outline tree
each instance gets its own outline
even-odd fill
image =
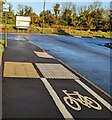
[[[11,3],[9,3],[9,12],[13,12],[13,7]]]
[[[75,23],[76,19],[76,5],[70,2],[66,2],[62,4],[62,23],[65,25],[75,25],[76,21]]]
[[[53,15],[50,10],[45,10],[47,11],[43,11],[40,13],[41,23],[43,20],[44,17],[44,23],[51,25],[51,24],[55,23],[55,20]]]
[[[78,10],[79,16],[77,18],[77,26],[79,26],[85,29],[85,28],[88,29],[94,29],[98,30],[101,29],[101,30],[105,29],[109,29],[110,24],[109,23],[109,11],[103,8],[102,9],[102,5],[101,2],[97,1],[98,2],[95,2],[92,4],[88,6],[80,6],[79,11]]]
[[[76,6],[77,5],[73,4],[72,9],[72,17],[71,15],[72,21],[72,25],[75,25],[76,27],[76,17],[77,19],[76,10]]]
[[[17,15],[23,16],[25,14],[24,7],[23,5],[18,5],[18,10]]]
[[[63,14],[62,19],[63,17],[63,23],[66,25],[71,25],[72,20],[71,17],[71,10],[67,9],[66,9]]]
[[[57,17],[60,12],[59,7],[60,9],[60,6],[57,2],[54,7],[54,12],[56,17],[57,19]]]
[[[58,24],[60,23],[58,22],[60,22],[58,18],[60,16],[58,16],[60,12],[59,7],[60,9],[60,6],[57,2],[53,8],[55,15],[56,18],[55,23]]]
[[[70,25],[72,21],[71,16],[72,13],[71,8],[71,3],[67,2],[66,2],[62,4],[62,23],[65,25]]]
[[[31,16],[29,15],[33,13],[33,11],[32,7],[25,5],[27,6],[19,5],[18,6],[18,10],[17,14],[21,16]]]
[[[97,30],[102,29],[103,29],[103,24],[102,11],[103,10],[101,6],[102,5],[101,2],[95,1],[97,2],[92,3],[94,4],[90,6],[92,7],[89,7],[89,11],[90,9],[89,13],[89,17],[92,18],[91,23],[92,25],[93,23],[93,28]]]
[[[26,6],[24,8],[24,15],[26,16],[30,16],[33,12],[33,11],[32,7]]]
[[[38,24],[39,20],[39,16],[35,13],[34,12],[30,14],[32,24]]]

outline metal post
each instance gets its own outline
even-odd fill
[[[44,30],[45,18],[45,0],[44,1],[44,5],[43,10],[44,14],[43,19],[43,32],[44,34]]]
[[[5,41],[5,46],[6,48],[8,44],[7,39],[7,15],[5,11],[5,37],[4,35]]]
[[[7,38],[7,33],[8,35],[7,30],[7,13],[9,10],[9,6],[6,1],[7,0],[4,0],[3,9],[3,10],[5,14],[5,29],[4,33],[5,31],[4,35],[5,45],[6,48],[8,43]]]

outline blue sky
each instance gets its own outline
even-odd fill
[[[7,0],[7,2],[12,4],[13,8],[13,9],[16,13],[18,5],[18,4],[27,5],[32,7],[35,13],[36,12],[38,15],[43,9],[43,1],[45,0],[26,0],[26,2],[25,2],[22,0],[18,0],[18,2],[15,0],[16,1],[12,0]],[[51,10],[53,13],[53,6],[58,2],[60,4],[62,3],[59,1],[66,2],[74,2],[76,5],[78,9],[79,6],[88,5],[94,2],[94,0],[46,0],[46,10]],[[110,3],[109,5],[110,0],[99,0],[103,2],[102,3],[103,7],[108,8],[110,7]],[[54,2],[51,2],[52,1]]]

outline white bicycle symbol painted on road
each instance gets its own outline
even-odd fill
[[[82,109],[81,108],[80,104],[81,104],[89,108],[93,108],[97,110],[101,110],[102,108],[96,101],[89,97],[80,95],[78,91],[73,91],[73,93],[67,93],[67,90],[62,90],[64,94],[65,92],[66,95],[68,95],[63,98],[67,105],[73,109],[78,111]]]

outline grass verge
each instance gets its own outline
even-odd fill
[[[78,30],[73,27],[58,26],[44,27],[45,28],[39,27],[32,25],[28,30],[16,29],[14,25],[8,25],[8,33],[30,33],[45,34],[52,34],[67,35],[75,36],[90,37],[95,37],[108,38],[112,38],[111,32],[110,31],[104,32],[100,30],[96,31],[86,30]]]
[[[1,68],[1,64],[2,58],[2,54],[4,50],[4,40],[2,39],[0,39],[0,70]]]
[[[2,39],[0,39],[0,52],[3,52],[4,50],[4,40]]]

